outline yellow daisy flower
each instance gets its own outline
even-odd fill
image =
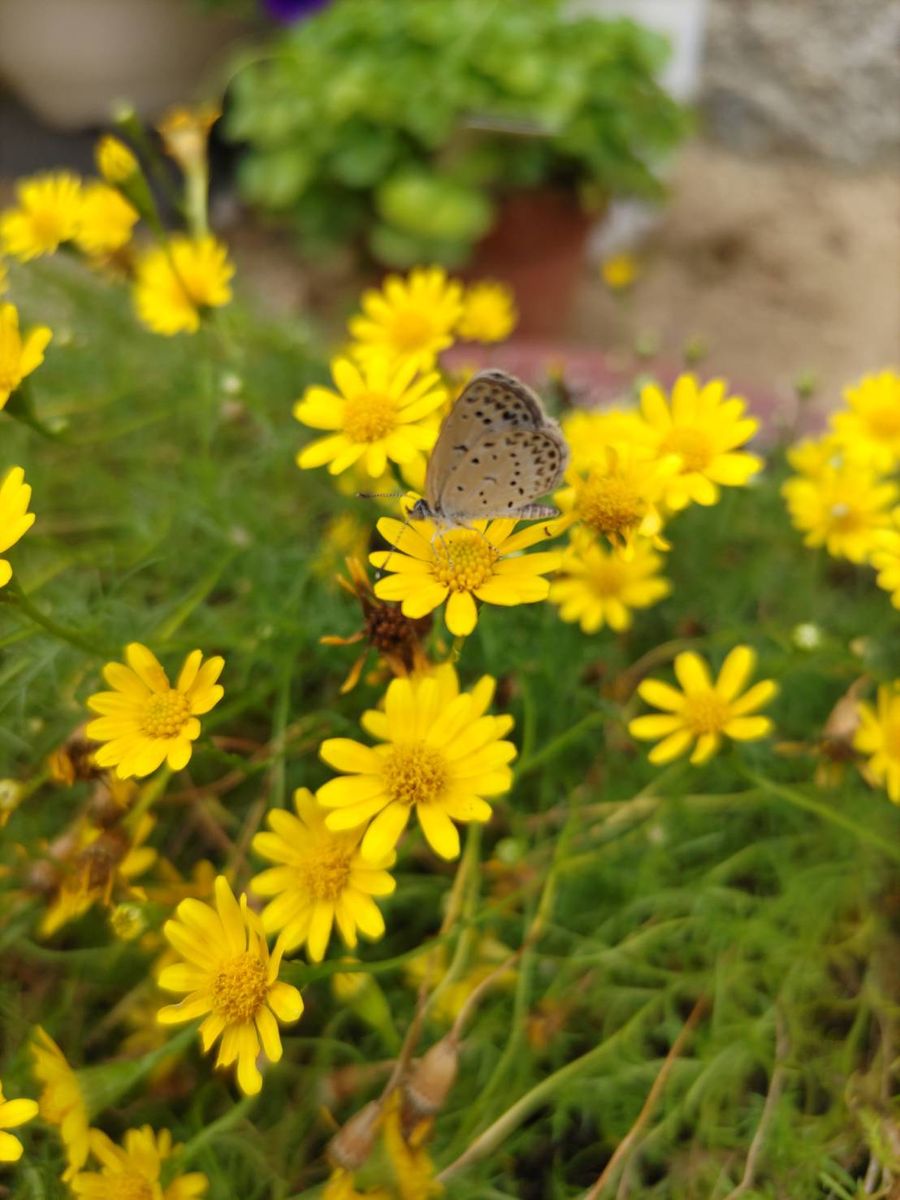
[[[138,317],[152,331],[165,336],[197,331],[203,310],[227,305],[233,297],[229,283],[235,271],[225,246],[210,235],[194,239],[184,235],[176,235],[170,238],[166,246],[148,249],[138,260],[133,296]]]
[[[34,1075],[45,1086],[38,1103],[42,1119],[59,1128],[67,1159],[67,1167],[62,1177],[64,1181],[70,1180],[86,1162],[89,1150],[89,1118],[85,1098],[76,1073],[69,1065],[59,1047],[41,1027],[37,1027],[31,1045]]]
[[[895,508],[891,515],[891,526],[875,536],[869,562],[878,573],[876,580],[878,586],[891,593],[891,602],[894,607],[900,609],[900,508]]]
[[[900,374],[889,369],[876,374],[866,375],[855,384],[846,388],[844,394],[848,410],[832,415],[831,424],[840,441],[867,457],[875,469],[888,472],[900,465]]]
[[[659,537],[663,524],[662,505],[668,484],[680,468],[680,459],[674,454],[661,459],[651,457],[643,450],[630,443],[603,446],[596,462],[584,474],[569,468],[569,485],[556,494],[556,502],[562,510],[570,512],[572,520],[580,520],[594,535],[607,538],[612,545],[622,547],[630,555],[636,537],[650,538],[658,548],[665,549],[668,545]]]
[[[637,410],[612,408],[601,410],[574,409],[563,417],[561,426],[570,450],[570,469],[576,473],[584,472],[595,465],[606,461],[606,447],[622,444],[636,446],[640,443],[645,428]]]
[[[482,343],[493,343],[505,340],[515,328],[518,316],[512,291],[501,283],[486,281],[473,284],[466,289],[463,298],[463,311],[456,331],[461,338]]]
[[[636,260],[632,254],[622,253],[604,260],[601,266],[601,275],[606,286],[615,291],[625,290],[633,284],[639,274]]]
[[[632,610],[651,606],[672,591],[669,582],[658,575],[664,561],[648,541],[635,540],[632,556],[627,556],[617,547],[606,548],[583,530],[574,530],[571,547],[566,552],[558,577],[551,583],[549,599],[559,607],[561,619],[568,622],[578,622],[585,634],[595,633],[605,625],[618,632],[629,628],[632,623]]]
[[[176,918],[164,923],[165,937],[185,961],[166,967],[160,974],[158,983],[165,991],[189,993],[179,1003],[160,1009],[157,1019],[163,1024],[174,1024],[205,1017],[199,1029],[204,1052],[222,1035],[216,1066],[229,1066],[237,1060],[237,1083],[246,1095],[258,1094],[263,1082],[256,1061],[261,1052],[271,1063],[279,1061],[283,1052],[277,1023],[295,1022],[304,1010],[299,990],[277,979],[283,950],[280,941],[270,955],[260,918],[248,907],[245,893],[238,904],[224,875],[215,881],[215,909],[197,899],[185,899],[176,908]]]
[[[861,701],[857,709],[860,723],[855,733],[853,744],[855,749],[868,756],[867,772],[878,785],[885,787],[892,802],[900,805],[900,685],[895,681],[892,685],[883,685],[878,688],[875,706]]]
[[[73,239],[77,228],[81,202],[81,180],[68,170],[41,174],[19,182],[16,190],[18,205],[0,214],[0,244],[7,253],[23,262],[40,256],[54,253],[60,245]]]
[[[745,416],[746,404],[741,398],[727,396],[727,384],[718,378],[700,386],[691,374],[680,375],[674,384],[670,404],[657,384],[646,384],[641,391],[641,413],[646,427],[646,442],[656,456],[677,455],[681,458],[680,470],[668,483],[665,496],[667,506],[677,512],[692,502],[708,506],[718,502],[720,486],[743,486],[763,466],[762,459],[739,450],[758,430],[758,420]]]
[[[633,718],[628,727],[632,736],[642,740],[661,740],[649,753],[649,760],[656,764],[667,763],[683,754],[696,741],[690,760],[694,764],[704,763],[719,749],[723,735],[736,740],[756,740],[767,736],[772,728],[771,719],[754,714],[777,694],[777,685],[771,680],[758,682],[741,696],[741,691],[755,669],[756,653],[747,645],[738,645],[727,655],[716,682],[712,681],[708,665],[700,656],[692,652],[681,653],[674,660],[674,670],[682,691],[658,680],[645,680],[637,687],[640,697],[664,713]]]
[[[492,604],[507,606],[540,601],[547,598],[551,584],[541,575],[557,569],[562,559],[561,550],[525,555],[521,551],[558,533],[560,524],[533,523],[515,533],[516,519],[507,518],[472,522],[472,527],[441,530],[429,520],[417,521],[415,525],[383,517],[377,523],[378,532],[396,549],[371,553],[368,560],[375,566],[393,573],[375,583],[375,595],[382,600],[401,601],[402,615],[413,619],[423,617],[447,601],[445,618],[448,630],[456,636],[468,636],[477,625],[476,599]]]
[[[20,1126],[31,1120],[37,1115],[39,1108],[37,1103],[30,1099],[6,1100],[3,1094],[2,1083],[0,1083],[0,1163],[10,1163],[18,1161],[22,1157],[23,1147],[18,1138],[6,1131]]]
[[[115,768],[120,779],[150,775],[165,761],[172,770],[182,770],[191,758],[193,741],[199,737],[201,728],[198,716],[208,713],[222,698],[225,690],[216,682],[224,666],[224,659],[217,655],[203,662],[201,650],[194,650],[187,656],[174,688],[159,662],[149,649],[137,642],[126,646],[126,664],[108,663],[102,674],[115,691],[96,693],[88,698],[87,705],[93,711],[102,715],[85,726],[87,738],[105,743],[95,754],[95,760],[101,768]]]
[[[406,279],[391,274],[385,281],[382,290],[367,290],[362,297],[363,314],[350,318],[349,331],[356,344],[353,348],[354,357],[363,365],[386,357],[393,364],[410,362],[416,370],[427,370],[433,366],[439,353],[452,344],[454,330],[463,314],[461,283],[449,280],[441,267],[415,268]]]
[[[433,445],[437,435],[437,411],[446,400],[446,391],[434,371],[417,378],[417,366],[412,360],[398,365],[382,357],[372,357],[360,369],[347,359],[339,358],[332,363],[331,370],[337,391],[319,386],[309,387],[293,409],[295,419],[313,428],[330,431],[329,436],[314,441],[298,453],[296,462],[302,470],[328,464],[329,473],[336,475],[359,462],[371,478],[376,479],[383,475],[389,461],[399,464],[409,464],[422,457]]]
[[[858,456],[852,453],[852,448],[831,433],[815,438],[805,438],[789,447],[786,455],[788,462],[797,473],[816,480],[826,470],[839,469],[851,461],[857,462]],[[863,460],[857,464],[863,467],[868,465]]]
[[[0,411],[4,407],[11,394],[19,387],[25,377],[30,374],[43,362],[45,350],[52,337],[52,331],[46,326],[33,327],[23,338],[20,333],[18,312],[14,305],[0,302]]]
[[[79,1173],[70,1180],[70,1187],[74,1195],[89,1200],[195,1200],[207,1191],[208,1181],[204,1173],[192,1172],[171,1179],[164,1187],[161,1180],[163,1164],[179,1147],[173,1147],[171,1133],[165,1129],[156,1134],[148,1124],[139,1129],[130,1129],[125,1132],[122,1146],[118,1146],[98,1128],[90,1130],[90,1150],[101,1166],[101,1171]]]
[[[101,137],[95,147],[94,156],[98,171],[105,182],[116,187],[127,182],[140,170],[137,158],[128,146],[121,140],[113,135],[108,134]]]
[[[512,742],[502,740],[512,727],[512,717],[484,715],[493,696],[496,681],[485,675],[470,692],[460,692],[456,674],[450,666],[427,677],[394,679],[387,689],[383,712],[371,709],[362,716],[362,727],[383,744],[373,748],[347,738],[327,739],[320,748],[321,758],[346,776],[327,782],[316,794],[320,804],[331,810],[325,822],[332,831],[354,829],[370,821],[360,845],[363,858],[378,863],[394,849],[414,808],[423,832],[434,851],[447,860],[458,856],[461,843],[454,822],[489,821],[492,809],[483,797],[506,793],[513,783],[509,764],[517,753]]]
[[[91,255],[105,254],[120,248],[129,242],[134,226],[139,218],[138,212],[115,187],[99,181],[92,181],[84,185],[76,230],[73,239],[80,249]]]
[[[396,884],[387,871],[396,860],[393,852],[374,862],[362,859],[359,850],[363,829],[334,833],[325,825],[325,813],[308,790],[300,787],[294,794],[295,815],[282,810],[271,810],[267,816],[271,832],[260,832],[253,838],[253,848],[259,855],[278,865],[262,872],[251,881],[251,890],[260,896],[273,897],[260,915],[267,934],[281,933],[286,954],[305,943],[311,962],[322,961],[335,923],[348,949],[357,946],[357,929],[373,940],[384,936],[385,922],[372,896],[392,894]]]
[[[133,895],[132,882],[146,872],[157,860],[157,850],[144,844],[155,826],[155,819],[146,811],[137,821],[134,831],[130,835],[121,825],[104,830],[85,822],[74,836],[75,845],[60,886],[42,919],[39,928],[41,936],[50,937],[62,926],[83,915],[98,901],[109,905],[114,892],[123,891],[126,896]]]
[[[0,487],[0,553],[3,553],[16,544],[35,521],[35,514],[27,512],[32,490],[24,481],[24,470],[17,466],[9,471]],[[11,565],[7,560],[0,558],[0,587],[7,585],[13,574]]]
[[[862,564],[877,549],[881,532],[889,527],[891,509],[897,503],[898,489],[896,484],[885,481],[866,467],[854,462],[838,466],[823,466],[815,476],[794,476],[783,485],[782,492],[794,527],[804,534],[804,543],[809,547],[825,546],[829,554]]]

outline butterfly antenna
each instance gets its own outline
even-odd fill
[[[395,491],[391,492],[383,493],[356,492],[356,498],[369,500],[385,498],[394,499],[402,499],[407,493],[407,491]]]

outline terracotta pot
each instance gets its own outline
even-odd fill
[[[512,193],[502,200],[495,226],[476,248],[471,265],[465,273],[471,280],[488,278],[502,280],[514,290],[520,314],[518,333],[535,337],[554,337],[564,332],[584,269],[588,236],[597,218],[584,212],[571,192],[546,188]]]
[[[155,119],[167,106],[196,98],[198,84],[244,27],[231,18],[208,14],[186,0],[0,0],[0,77],[44,121],[59,128],[79,128],[107,124],[115,101],[128,100],[145,118]]]

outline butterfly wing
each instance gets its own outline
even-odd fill
[[[433,511],[440,511],[441,496],[451,473],[465,460],[478,440],[489,433],[522,428],[537,429],[548,422],[539,399],[534,393],[517,379],[499,370],[491,369],[478,373],[466,386],[443,422],[428,464],[425,485],[426,500]]]
[[[496,369],[479,373],[464,390],[444,424],[429,468],[428,495],[430,505],[438,515],[455,522],[515,514],[558,485],[568,461],[568,448],[557,424],[547,417],[537,396],[518,380]]]
[[[449,520],[457,522],[512,516],[555,487],[561,479],[568,461],[568,448],[558,428],[548,422],[541,429],[517,429],[507,432],[488,433],[479,438],[468,453],[450,472],[439,499],[441,513]]]

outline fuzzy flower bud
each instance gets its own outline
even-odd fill
[[[356,1170],[365,1163],[371,1154],[375,1141],[382,1116],[381,1104],[377,1101],[371,1101],[345,1123],[332,1139],[328,1147],[328,1156],[333,1164],[350,1171]]]
[[[106,183],[112,186],[118,186],[127,182],[139,171],[138,160],[125,143],[113,135],[104,135],[98,142],[95,148],[95,160],[99,173]]]
[[[416,1116],[431,1116],[442,1108],[455,1082],[459,1064],[459,1042],[452,1032],[432,1046],[422,1058],[416,1061],[404,1086],[406,1098]]]

